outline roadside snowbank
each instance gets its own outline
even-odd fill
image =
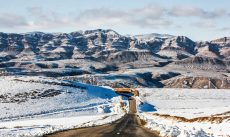
[[[145,88],[141,88],[143,89],[138,89],[140,92],[140,99],[145,102],[152,105],[157,111],[157,113],[173,115],[180,116],[187,118],[192,118],[196,117],[209,116],[215,114],[223,113],[229,111],[230,111],[230,90],[228,89],[159,89],[155,88],[153,89]]]
[[[0,136],[38,136],[56,131],[78,127],[98,125],[104,124],[119,119],[124,113],[120,106],[120,98],[111,88],[105,87],[99,87],[71,81],[61,81],[54,79],[43,77],[15,76],[10,76],[8,77],[0,77],[0,110],[1,108],[0,117]],[[123,100],[126,105],[128,100]]]
[[[157,116],[147,113],[141,113],[140,116],[140,118],[146,121],[147,121],[146,127],[149,128],[153,130],[159,131],[161,136],[166,137],[220,137],[218,136],[225,137],[229,137],[230,133],[229,128],[230,130],[230,123],[229,119],[224,121],[221,123],[201,122],[183,122],[176,120],[168,118]]]
[[[124,113],[122,114],[111,114],[84,116],[71,117],[63,118],[56,118],[44,119],[28,120],[18,121],[6,122],[0,123],[0,136],[3,137],[13,137],[38,136],[42,136],[42,135],[64,130],[70,129],[83,127],[87,127],[105,124],[110,123],[119,119],[124,115]]]
[[[217,136],[228,137],[230,134],[230,112],[229,114],[230,106],[230,90],[206,89],[202,90],[198,89],[146,89],[139,89],[140,93],[140,100],[143,105],[139,105],[139,116],[147,122],[146,127],[155,130],[159,131],[161,136],[184,137],[219,137]],[[216,118],[218,120],[212,120]],[[151,110],[153,111],[146,111]]]

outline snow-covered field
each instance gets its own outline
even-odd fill
[[[230,90],[218,89],[155,89],[151,89],[146,88],[142,89],[139,89],[140,93],[140,100],[144,102],[144,104],[139,106],[139,116],[147,121],[146,127],[150,128],[154,130],[158,130],[162,136],[167,136],[190,137],[207,137],[212,136],[219,137],[217,136],[229,137],[230,133]]]
[[[109,87],[98,87],[70,81],[60,81],[53,79],[42,77],[30,77],[22,76],[24,77],[10,77],[0,77],[0,136],[39,136],[56,131],[77,127],[81,127],[99,125],[111,122],[120,118],[124,115],[119,106],[120,102],[119,96],[113,92]]]
[[[69,81],[59,80],[51,78],[41,77],[19,76],[8,76],[4,77],[0,77],[0,137],[29,136],[40,136],[57,131],[74,128],[94,126],[112,122],[120,118],[125,114],[120,105],[121,98],[108,87],[100,87]],[[146,127],[159,131],[161,136],[174,137],[229,137],[230,133],[230,90],[218,89],[159,89],[155,88],[153,89],[143,88],[139,90],[141,96],[136,98],[143,103],[139,107],[139,111],[138,115],[147,122]],[[125,104],[128,104],[127,100],[123,100]]]
[[[123,113],[117,114],[113,114],[110,113],[106,114],[93,115],[81,116],[83,115],[71,117],[53,118],[48,118],[30,119],[17,121],[5,122],[1,122],[0,125],[0,136],[3,137],[25,137],[40,136],[58,131],[69,129],[84,127],[88,127],[92,126],[105,124],[110,123],[120,118],[125,114]]]

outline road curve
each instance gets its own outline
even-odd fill
[[[128,114],[127,114],[122,118],[111,124],[104,125],[100,126],[86,128],[74,129],[60,132],[48,135],[43,136],[46,137],[159,137],[158,134],[143,127],[140,120],[135,113],[136,111],[136,101],[132,98],[130,98],[129,101],[130,109]]]

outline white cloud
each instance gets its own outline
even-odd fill
[[[191,26],[196,26],[194,27],[206,29],[208,28],[213,29],[211,28],[216,28],[217,26],[214,21],[210,20],[201,20],[193,23],[191,23]]]
[[[193,17],[210,18],[216,18],[224,16],[227,14],[226,11],[227,10],[219,9],[220,10],[207,11],[203,9],[195,7],[181,6],[177,6],[173,7],[169,12],[169,15],[173,16],[177,16],[178,18],[178,16],[189,17],[193,16]]]
[[[163,17],[166,11],[166,9],[160,6],[152,5],[150,5],[145,7],[137,9],[135,9],[128,12],[130,12],[135,15],[133,15],[133,16],[137,15],[146,17],[147,18],[151,18],[158,19],[162,17],[162,15]]]
[[[48,30],[53,29],[53,30],[67,27],[72,28],[87,29],[93,28],[116,27],[134,26],[134,27],[151,29],[158,28],[166,28],[170,27],[176,29],[178,29],[174,26],[179,26],[183,27],[183,24],[179,24],[178,21],[182,18],[195,18],[191,24],[189,24],[193,26],[206,28],[217,27],[214,22],[221,17],[225,17],[229,18],[228,13],[224,10],[214,10],[210,11],[195,7],[177,6],[171,8],[167,8],[157,5],[150,5],[145,7],[122,10],[117,10],[108,8],[104,8],[86,9],[80,12],[74,12],[68,13],[49,10],[45,10],[40,7],[32,7],[28,8],[28,15],[22,16],[17,15],[13,14],[0,14],[0,28],[10,28],[14,27],[20,29],[31,31],[36,30]]]
[[[4,14],[0,14],[0,27],[4,28],[6,27],[13,28],[21,26],[25,26],[29,24],[27,23],[26,19],[22,16],[13,14],[6,13],[2,13]]]
[[[225,31],[230,31],[230,27],[221,27],[223,28],[218,28],[217,31],[222,31],[220,32]]]
[[[34,28],[35,26],[39,28],[40,27],[42,28],[57,27],[64,25],[67,25],[69,23],[71,18],[70,17],[66,17],[56,12],[48,10],[45,10],[40,7],[31,7],[27,9],[30,14],[30,15],[33,20],[34,21],[30,21],[30,26],[31,24]]]
[[[154,28],[166,26],[171,25],[172,22],[161,17],[163,17],[165,13],[165,9],[159,6],[150,5],[145,7],[141,8],[134,9],[121,11],[117,10],[113,10],[105,8],[85,10],[85,11],[80,13],[76,18],[76,22],[78,22],[77,24],[81,24],[79,22],[84,22],[85,25],[89,25],[98,26],[105,24],[106,25],[132,25],[140,27],[145,27]]]

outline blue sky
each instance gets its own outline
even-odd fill
[[[157,33],[165,33],[175,35],[184,35],[189,37],[194,40],[209,40],[230,35],[230,12],[229,8],[230,2],[229,0],[0,0],[1,3],[0,8],[0,31],[7,32],[16,32],[18,33],[35,31],[54,32],[70,32],[80,30],[96,29],[100,28],[105,29],[113,29],[121,34],[134,34]]]

